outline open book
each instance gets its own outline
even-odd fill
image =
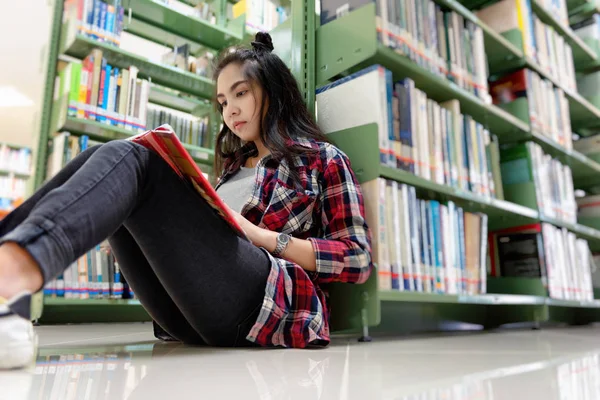
[[[240,236],[246,238],[246,235],[231,213],[229,209],[218,195],[210,183],[204,176],[200,169],[187,151],[183,146],[170,125],[165,124],[155,129],[144,132],[127,139],[139,144],[154,151],[163,158],[180,177],[190,180],[196,190],[202,197],[234,230]]]

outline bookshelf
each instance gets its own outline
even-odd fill
[[[460,103],[461,111],[485,126],[504,143],[535,141],[549,154],[572,168],[575,188],[587,190],[600,185],[600,164],[576,151],[567,149],[543,135],[533,132],[525,120],[495,105],[488,104],[444,77],[436,75],[417,63],[378,42],[374,3],[364,6],[335,21],[320,26],[315,19],[315,0],[292,2],[291,18],[272,34],[278,53],[288,64],[297,78],[310,109],[314,108],[314,90],[318,86],[376,63],[392,71],[395,79],[408,77],[430,98],[438,102],[455,99]],[[490,328],[509,323],[540,323],[552,321],[574,324],[600,321],[600,301],[551,300],[539,279],[489,278],[487,294],[466,295],[391,291],[378,289],[378,277],[375,271],[364,285],[330,284],[333,331],[361,330],[366,338],[369,330],[393,325],[417,329],[425,319],[437,321],[459,321],[478,324]],[[487,213],[489,229],[499,229],[540,222],[562,227],[589,241],[591,248],[600,249],[600,230],[581,224],[571,224],[541,216],[537,210],[506,201],[481,196],[427,180],[403,171],[380,165],[376,123],[329,134],[331,138],[350,158],[360,183],[380,177],[414,186],[421,198],[443,201],[451,200],[466,211]],[[201,99],[191,99],[160,88],[151,88],[150,97],[153,102],[200,115],[207,112],[207,103],[202,100],[210,97],[213,83],[184,72],[162,66],[113,47],[106,50],[106,56],[116,65],[136,64],[143,76],[152,78],[152,82],[185,92]],[[131,0],[133,21],[128,31],[163,43],[178,44],[180,40],[212,27],[188,16],[177,15],[154,0]],[[435,0],[439,4],[454,11],[482,28],[489,63],[494,74],[520,67],[528,67],[561,88],[539,65],[524,56],[521,43],[512,36],[498,34],[476,17],[471,9],[478,4],[451,0]],[[79,300],[45,299],[44,320],[52,322],[115,320],[144,320],[143,310],[136,300]],[[563,25],[534,1],[533,7],[540,20],[554,28],[572,46],[577,70],[588,70],[599,61],[597,52],[574,35],[569,27]],[[127,136],[129,132],[93,122],[84,122],[71,118],[49,115],[44,133],[51,126],[108,140]],[[575,92],[566,89],[574,131],[600,127],[600,111]],[[61,40],[53,57],[63,54],[72,57],[84,57],[95,44],[87,37],[69,35],[70,40]],[[221,25],[205,35],[201,47],[228,40],[222,31],[230,29],[234,36],[237,28],[244,25],[240,19],[227,23],[218,17]],[[210,163],[213,157],[210,149],[195,148],[197,161]],[[167,33],[158,40],[154,31],[164,27]],[[69,29],[59,24],[52,28],[57,32]],[[167,21],[179,21],[178,27],[166,26]],[[197,31],[188,27],[197,23]],[[242,29],[241,41],[247,39]],[[189,4],[195,4],[195,0],[185,0]]]
[[[220,119],[210,101],[214,94],[215,86],[212,79],[139,55],[113,44],[81,33],[77,19],[65,17],[66,3],[62,0],[53,0],[53,21],[50,34],[49,60],[44,93],[40,133],[36,152],[34,176],[35,187],[39,187],[45,179],[48,154],[48,142],[55,134],[66,132],[75,137],[85,135],[94,141],[103,142],[130,137],[137,131],[99,120],[81,118],[68,114],[69,96],[58,91],[55,78],[70,63],[85,59],[94,49],[100,49],[107,64],[122,70],[134,66],[138,69],[137,78],[149,81],[148,102],[201,118],[208,117],[209,123],[207,131],[209,145],[205,147],[183,144],[206,173],[211,173],[214,155],[213,141],[220,123]],[[195,57],[204,52],[216,53],[221,49],[246,39],[244,16],[234,19],[227,18],[227,0],[218,0],[211,2],[211,8],[217,15],[215,24],[202,19],[186,6],[197,6],[198,1],[184,1],[171,5],[159,0],[102,0],[109,5],[124,7],[123,32],[169,48],[188,44],[190,56]],[[42,321],[51,323],[117,321],[148,321],[149,317],[137,300],[53,298],[41,297],[34,307],[34,315]]]
[[[427,318],[437,321],[449,320],[480,324],[489,329],[507,323],[530,322],[538,324],[548,321],[582,324],[600,320],[600,301],[559,300],[550,298],[540,279],[488,278],[487,294],[469,296],[385,290],[378,289],[377,274],[372,274],[367,284],[350,287],[335,284],[331,285],[332,306],[341,314],[332,316],[332,329],[337,330],[363,330],[363,336],[368,336],[368,327],[377,330],[384,326],[400,329],[400,324],[407,324],[416,329]],[[394,81],[408,77],[432,100],[439,102],[455,99],[459,101],[462,113],[470,115],[497,136],[501,144],[526,141],[537,142],[546,153],[572,168],[575,188],[593,192],[600,182],[600,163],[574,150],[567,149],[546,136],[532,131],[526,118],[511,110],[488,104],[444,77],[432,73],[425,67],[381,43],[378,39],[375,4],[366,4],[316,29],[316,82],[318,87],[374,64],[379,64],[392,72]],[[591,228],[591,220],[573,224],[544,216],[534,209],[495,199],[486,198],[427,180],[404,171],[379,165],[378,125],[370,124],[328,134],[332,139],[350,158],[358,178],[362,183],[379,177],[415,186],[418,197],[441,201],[451,200],[466,211],[488,214],[489,231],[534,223],[543,222],[567,229],[579,238],[587,239],[592,250],[600,250],[600,223]],[[573,131],[585,136],[600,126],[600,111],[581,96],[554,79],[538,64],[524,55],[522,41],[511,34],[497,34],[470,10],[491,2],[435,0],[438,5],[453,11],[482,28],[491,75],[525,67],[534,71],[564,91],[568,100]],[[554,29],[572,47],[576,71],[587,71],[598,62],[598,52],[574,34],[571,28],[561,23],[537,1],[532,0],[532,9],[540,20]]]

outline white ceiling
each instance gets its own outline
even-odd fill
[[[42,96],[44,91],[46,53],[49,42],[50,28],[53,2],[62,0],[22,0],[14,1],[0,0],[0,9],[2,20],[0,27],[0,88],[9,86],[14,88],[32,101],[32,105],[17,107],[0,107],[0,142],[4,142],[35,147],[34,139],[38,135]]]

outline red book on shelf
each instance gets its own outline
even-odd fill
[[[202,197],[234,230],[240,236],[246,238],[245,233],[221,198],[217,194],[215,190],[179,140],[171,126],[164,124],[159,127],[134,136],[128,139],[154,151],[164,159],[168,164],[180,177],[190,180],[196,190]]]

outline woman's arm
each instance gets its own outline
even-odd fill
[[[305,270],[313,272],[316,271],[316,255],[311,241],[296,238],[292,238],[281,257],[297,264]],[[276,240],[278,233],[256,226],[238,213],[232,210],[233,215],[244,230],[252,243],[257,246],[264,248],[271,253],[275,250],[276,244]]]

